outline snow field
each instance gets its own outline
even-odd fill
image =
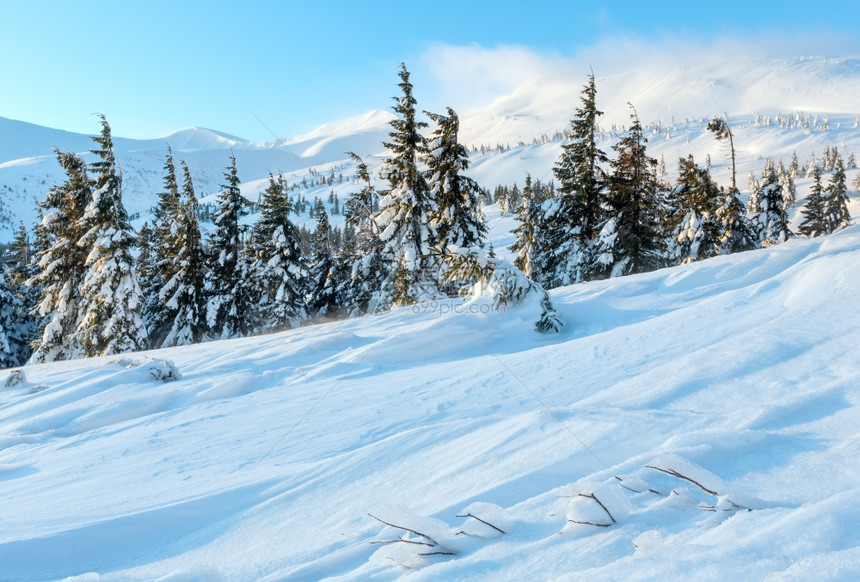
[[[219,580],[416,579],[486,580],[611,578],[641,580],[695,574],[698,579],[852,579],[860,570],[857,527],[858,386],[857,324],[852,316],[860,287],[860,230],[855,226],[833,235],[635,276],[553,290],[553,300],[567,324],[559,335],[533,333],[529,316],[516,310],[489,314],[402,309],[382,315],[301,328],[280,334],[106,358],[27,366],[22,383],[0,389],[0,580]]]

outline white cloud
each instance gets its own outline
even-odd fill
[[[805,34],[771,32],[742,37],[705,37],[667,36],[657,39],[647,39],[630,35],[618,35],[607,37],[595,44],[583,47],[573,55],[566,56],[555,52],[542,52],[525,46],[503,45],[490,48],[477,45],[457,46],[442,44],[433,45],[423,54],[414,74],[417,96],[437,109],[449,104],[463,110],[489,104],[497,98],[509,95],[518,88],[542,80],[570,80],[582,84],[592,68],[599,78],[644,68],[656,74],[691,67],[712,67],[716,69],[741,59],[778,58],[805,56],[846,56],[859,49],[857,39],[845,34],[813,31]]]

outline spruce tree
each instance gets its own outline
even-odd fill
[[[835,152],[833,166],[835,170],[824,192],[824,209],[829,232],[848,226],[851,220],[850,214],[847,205],[849,199],[847,194],[846,177],[842,157]]]
[[[631,116],[632,124],[628,133],[613,147],[618,156],[610,162],[611,171],[606,197],[609,208],[609,217],[604,221],[599,237],[595,244],[595,269],[603,269],[595,274],[600,277],[617,276],[651,271],[662,266],[661,249],[661,232],[658,220],[658,199],[661,188],[655,177],[657,161],[646,154],[646,142],[638,116],[634,108]]]
[[[135,245],[135,235],[122,202],[121,177],[117,171],[110,129],[105,117],[101,116],[102,134],[93,138],[100,148],[92,151],[99,159],[91,165],[93,180],[92,199],[81,220],[86,231],[77,245],[89,251],[85,263],[85,271],[80,288],[82,317],[74,333],[85,356],[102,356],[141,350],[147,347],[147,332],[141,316],[142,295],[134,269],[133,253]]]
[[[197,343],[203,340],[207,331],[206,322],[205,257],[198,217],[198,204],[190,172],[186,164],[182,161],[183,175],[183,191],[177,207],[178,215],[170,247],[175,249],[174,267],[171,277],[160,287],[159,300],[164,307],[164,336],[160,343],[161,347],[167,347]]]
[[[391,141],[384,143],[390,154],[382,169],[382,175],[389,185],[389,189],[381,196],[379,212],[374,219],[379,229],[379,236],[392,263],[399,266],[390,276],[395,287],[399,289],[397,303],[407,304],[428,297],[438,296],[437,281],[429,269],[428,249],[437,242],[430,224],[430,217],[437,215],[438,209],[431,199],[428,185],[418,165],[427,155],[426,139],[419,133],[427,124],[416,119],[416,101],[412,93],[413,88],[405,65],[401,64],[400,79],[401,97],[396,97],[393,109],[397,117],[390,122],[393,129],[390,133]]]
[[[784,242],[794,234],[789,229],[788,219],[782,187],[772,159],[768,159],[764,169],[756,198],[755,213],[752,218],[752,222],[756,230],[758,240],[761,246],[770,246]]]
[[[140,278],[148,299],[145,312],[146,319],[149,323],[151,339],[154,346],[161,345],[176,315],[175,310],[168,307],[160,298],[163,287],[176,276],[177,271],[181,268],[177,261],[181,215],[179,187],[171,148],[168,145],[168,152],[164,166],[164,188],[158,195],[158,202],[154,211],[153,224],[149,238],[149,250],[145,252],[151,257],[152,271],[147,278]]]
[[[32,313],[35,306],[39,303],[41,296],[41,287],[27,283],[37,272],[33,250],[25,223],[21,221],[14,240],[13,253],[13,261],[6,271],[6,283],[12,294],[17,300],[14,312],[14,319],[16,323],[15,342],[18,347],[18,359],[20,364],[26,363],[33,351],[31,344],[39,324],[39,320]]]
[[[721,202],[721,192],[712,179],[708,171],[696,165],[692,156],[679,159],[679,176],[677,184],[667,197],[668,209],[665,213],[663,221],[664,232],[668,234],[667,245],[667,258],[671,264],[686,263],[711,257],[719,254],[721,230],[717,215]]]
[[[525,180],[525,185],[520,196],[520,203],[517,214],[519,224],[512,232],[516,237],[514,242],[509,249],[515,256],[513,263],[527,277],[531,277],[532,271],[533,249],[536,243],[536,238],[540,214],[540,207],[537,203],[533,189],[531,176],[527,174]]]
[[[259,218],[253,227],[249,238],[248,253],[251,263],[251,278],[254,283],[254,303],[255,323],[260,331],[277,331],[299,326],[306,317],[305,298],[309,291],[309,278],[306,262],[301,251],[299,230],[289,217],[293,209],[289,197],[289,188],[283,176],[276,178],[270,173],[269,185],[262,194]]]
[[[434,232],[436,243],[442,246],[452,245],[465,248],[482,245],[486,234],[486,229],[480,208],[481,187],[474,180],[461,174],[469,167],[469,158],[465,147],[458,142],[459,120],[456,113],[448,106],[446,116],[425,112],[437,125],[437,129],[430,137],[426,159],[427,167],[426,177],[430,188],[429,194],[435,202],[435,212],[430,218],[430,225]]]
[[[317,224],[312,241],[310,265],[310,293],[308,303],[308,309],[314,316],[332,315],[337,311],[338,303],[337,282],[335,278],[336,264],[332,242],[332,233],[325,208],[322,203],[318,201],[316,210]]]
[[[209,298],[207,308],[207,326],[214,336],[221,339],[247,336],[254,327],[249,320],[251,283],[249,279],[250,267],[245,257],[243,236],[244,228],[240,221],[247,213],[247,203],[240,191],[235,154],[231,155],[231,164],[225,171],[226,182],[218,196],[218,207],[213,217],[214,230],[210,236],[208,252],[208,283]]]
[[[824,200],[820,168],[816,167],[813,174],[813,184],[811,188],[805,204],[801,211],[802,219],[801,223],[798,229],[799,233],[810,238],[819,236],[830,232],[829,225],[825,210],[825,200]]]
[[[739,197],[739,192],[732,187],[722,197],[721,205],[717,208],[716,215],[719,231],[719,254],[728,254],[750,250],[756,247],[756,235],[751,226],[747,217],[746,209]]]
[[[378,196],[373,185],[366,165],[362,159],[354,153],[349,153],[356,165],[356,176],[362,185],[361,191],[350,193],[344,205],[345,226],[355,232],[354,241],[347,244],[342,253],[339,268],[344,274],[340,285],[339,294],[343,306],[350,316],[377,311],[390,306],[390,290],[386,288],[385,281],[388,275],[393,269],[385,252],[374,217],[378,209]]]
[[[0,369],[23,365],[31,351],[27,343],[30,332],[29,320],[20,318],[24,309],[24,304],[21,298],[12,286],[8,284],[4,268],[0,267]]]
[[[596,108],[596,91],[595,78],[592,72],[581,94],[581,106],[577,108],[570,124],[569,133],[572,141],[562,146],[562,152],[553,170],[558,183],[557,198],[546,202],[543,206],[543,218],[540,225],[541,234],[533,267],[536,279],[545,287],[550,288],[586,280],[593,276],[591,245],[603,218],[602,207],[605,183],[605,176],[601,165],[609,159],[597,144],[597,119],[603,113]]]
[[[144,308],[143,317],[148,329],[152,330],[150,315],[157,302],[157,295],[158,287],[156,283],[156,255],[153,251],[152,244],[153,230],[146,220],[136,232],[138,252],[135,262],[135,270],[143,297]]]
[[[82,220],[86,209],[92,198],[92,185],[88,177],[86,164],[83,159],[74,153],[55,150],[59,163],[66,173],[67,178],[65,184],[50,188],[45,200],[39,203],[39,209],[42,219],[35,230],[39,249],[36,254],[36,273],[27,281],[27,285],[41,290],[40,300],[32,312],[39,322],[38,337],[34,340],[31,361],[37,363],[76,358],[82,356],[82,349],[74,336],[81,317],[81,305],[80,288],[84,274],[87,250],[77,244],[85,232]]]

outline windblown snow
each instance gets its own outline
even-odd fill
[[[98,359],[64,362],[0,372],[0,496],[0,578],[11,580],[393,580],[409,574],[409,580],[648,579],[694,576],[698,579],[850,580],[860,575],[858,486],[860,337],[854,314],[860,293],[860,229],[855,226],[838,233],[641,275],[560,288],[551,295],[567,325],[560,335],[538,335],[518,311],[494,312],[486,304],[451,301],[405,308],[384,315],[298,328],[281,334]]]

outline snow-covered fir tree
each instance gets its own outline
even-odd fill
[[[78,246],[88,250],[80,289],[82,317],[74,333],[85,356],[99,356],[138,351],[147,347],[147,331],[141,316],[143,305],[142,294],[134,269],[135,235],[122,202],[122,179],[117,170],[110,129],[106,119],[101,116],[102,134],[93,138],[99,148],[92,152],[100,158],[90,166],[93,177],[92,198],[83,215],[82,222],[86,231],[78,242]]]
[[[158,302],[157,291],[158,291],[156,257],[152,247],[153,230],[149,221],[145,221],[137,231],[136,235],[138,252],[135,261],[135,270],[143,297],[143,316],[145,324],[148,330],[152,330],[151,319],[151,314],[156,308]]]
[[[84,273],[87,250],[77,244],[85,232],[82,220],[86,209],[92,199],[92,189],[84,160],[74,153],[55,150],[59,163],[66,173],[67,178],[63,185],[51,187],[44,201],[38,203],[42,219],[34,231],[40,248],[36,253],[36,273],[27,281],[27,285],[41,290],[40,300],[32,312],[39,322],[38,336],[34,341],[31,361],[37,363],[75,358],[83,356],[83,351],[74,334],[81,319],[81,305],[80,288]]]
[[[308,302],[308,311],[315,316],[332,315],[338,310],[338,282],[335,277],[336,271],[336,260],[332,240],[332,231],[328,220],[328,216],[322,202],[318,202],[315,212],[317,222],[312,241],[310,263],[309,267],[310,275],[310,292]]]
[[[214,337],[222,339],[247,336],[254,328],[248,317],[251,305],[251,293],[250,268],[244,250],[243,227],[239,220],[247,214],[247,202],[241,194],[235,155],[231,155],[231,163],[225,171],[226,182],[218,196],[218,207],[213,217],[214,230],[210,235],[208,249],[208,272],[207,289],[209,294],[207,308],[207,326]]]
[[[828,224],[828,231],[831,232],[849,225],[851,220],[850,214],[847,205],[849,199],[847,194],[846,177],[843,161],[838,152],[834,157],[833,164],[834,172],[825,190],[823,199],[825,216]]]
[[[605,176],[601,165],[608,160],[606,154],[597,147],[597,119],[603,113],[596,108],[596,90],[595,79],[592,72],[581,94],[581,106],[577,108],[570,124],[570,142],[562,146],[562,152],[553,170],[555,177],[558,182],[556,198],[546,201],[542,207],[543,217],[539,226],[540,235],[536,245],[533,263],[533,275],[546,288],[578,282],[591,278],[593,272],[591,244],[603,219],[602,205],[605,183]]]
[[[38,326],[39,319],[33,315],[32,310],[39,301],[41,296],[41,289],[34,285],[28,285],[28,281],[37,273],[32,247],[26,225],[22,219],[17,232],[12,249],[12,262],[5,267],[5,277],[6,285],[15,299],[13,308],[14,330],[10,327],[7,333],[13,340],[15,355],[19,365],[24,364],[29,358],[33,351],[31,344]]]
[[[793,151],[791,160],[788,172],[792,180],[796,179],[799,172],[799,163],[796,151]]]
[[[198,215],[198,203],[189,168],[183,160],[183,187],[177,210],[176,222],[170,246],[175,251],[174,266],[169,279],[163,283],[159,291],[159,301],[163,306],[165,335],[159,344],[163,347],[167,347],[197,343],[203,340],[207,331],[205,275],[206,261]]]
[[[384,251],[384,246],[378,235],[378,226],[373,218],[378,210],[378,195],[375,190],[366,164],[357,154],[349,153],[356,166],[356,176],[362,185],[361,191],[350,193],[344,204],[345,227],[355,232],[354,240],[347,242],[341,254],[339,269],[345,274],[340,280],[339,295],[343,306],[350,316],[386,309],[390,304],[390,289],[386,288],[385,281],[388,273],[392,270]]]
[[[813,176],[816,167],[818,167],[815,156],[814,151],[811,154],[809,159],[805,167],[805,172],[804,177],[809,178]]]
[[[663,265],[661,250],[662,235],[657,214],[661,187],[655,176],[657,161],[646,154],[646,139],[634,108],[631,118],[632,123],[628,133],[613,147],[617,157],[610,162],[611,173],[608,183],[606,198],[609,211],[595,242],[595,270],[598,277],[611,277],[650,271]]]
[[[787,209],[792,207],[796,203],[797,197],[797,192],[795,183],[790,171],[786,171],[780,161],[777,171],[779,178],[783,196],[783,207]]]
[[[446,116],[425,112],[436,124],[437,128],[429,139],[426,159],[427,169],[426,175],[430,190],[430,196],[435,202],[435,213],[430,218],[430,226],[434,231],[436,245],[453,245],[464,248],[483,245],[486,234],[486,229],[480,207],[481,188],[474,180],[462,174],[469,167],[469,158],[465,147],[458,142],[459,119],[456,113],[448,106]]]
[[[826,234],[830,231],[825,209],[825,203],[823,192],[821,173],[820,169],[816,166],[813,176],[813,182],[805,204],[801,210],[802,219],[797,231],[803,235],[809,237],[814,237]]]
[[[757,244],[756,235],[747,217],[746,209],[740,198],[740,194],[735,188],[729,188],[728,192],[723,192],[720,206],[716,209],[716,218],[719,232],[718,241],[718,254],[728,254],[750,250],[756,248]]]
[[[682,264],[711,257],[719,254],[721,230],[716,211],[721,205],[721,192],[707,170],[696,165],[692,156],[679,159],[679,177],[675,186],[666,198],[667,207],[663,221],[664,232],[668,233],[666,253],[669,264]]]
[[[438,214],[438,208],[431,197],[430,190],[423,173],[417,165],[427,156],[426,140],[419,131],[428,125],[416,119],[416,101],[413,95],[413,89],[406,66],[401,64],[399,87],[403,95],[395,98],[396,104],[393,109],[397,117],[389,123],[393,129],[389,134],[392,141],[383,143],[389,152],[389,157],[384,162],[381,175],[389,184],[389,189],[381,195],[379,211],[374,219],[379,229],[379,237],[395,269],[390,275],[394,291],[392,301],[396,304],[406,304],[430,297],[438,297],[438,282],[427,260],[428,249],[436,243],[434,232],[430,224],[430,218]]]
[[[525,185],[520,196],[520,204],[517,212],[518,220],[518,225],[512,232],[515,236],[515,241],[509,248],[515,255],[513,263],[527,277],[531,277],[533,248],[535,244],[538,225],[541,218],[540,209],[533,192],[532,179],[528,173],[525,179]]]
[[[23,365],[31,351],[27,341],[30,332],[29,323],[26,319],[22,320],[21,315],[25,311],[23,301],[14,288],[8,284],[4,268],[0,268],[0,369]]]
[[[251,278],[254,283],[253,288],[255,321],[258,329],[276,331],[299,326],[306,318],[305,299],[310,289],[306,262],[302,254],[299,228],[290,220],[290,214],[293,210],[289,197],[289,189],[285,179],[280,175],[276,178],[270,173],[268,186],[262,194],[259,217],[253,227],[248,242],[248,253],[251,263]]]
[[[770,246],[784,242],[793,235],[789,227],[786,206],[781,184],[772,159],[768,159],[766,163],[755,199],[755,204],[751,221],[757,233],[757,238],[761,246]]]
[[[166,306],[160,297],[162,289],[167,282],[173,279],[181,267],[176,261],[181,215],[179,187],[172,150],[169,146],[164,168],[164,187],[158,195],[158,201],[154,211],[153,224],[149,237],[149,249],[145,252],[150,258],[152,273],[147,277],[141,277],[141,284],[147,299],[144,314],[149,327],[151,339],[153,346],[160,346],[174,320],[175,312]]]

